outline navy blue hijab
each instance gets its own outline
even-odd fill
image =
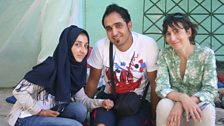
[[[83,87],[86,82],[87,68],[87,57],[86,55],[82,62],[77,62],[73,56],[71,49],[75,41],[80,33],[83,33],[87,35],[88,41],[89,43],[89,38],[88,34],[85,30],[73,25],[69,27],[65,28],[60,37],[59,42],[54,52],[53,57],[49,57],[44,61],[35,67],[25,75],[24,79],[28,80],[30,82],[43,87],[46,91],[54,96],[56,101],[69,102],[71,95],[75,94],[75,93]]]

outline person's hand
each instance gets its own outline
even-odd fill
[[[46,110],[42,109],[37,115],[42,116],[46,116],[57,117],[60,113],[56,111],[50,110]]]
[[[187,94],[183,94],[179,97],[181,97],[181,102],[185,111],[186,115],[186,121],[188,122],[191,117],[194,121],[201,121],[202,116],[201,113],[202,113],[199,107],[191,98],[191,96],[190,98]]]
[[[176,102],[174,106],[170,112],[167,120],[167,126],[180,126],[180,123],[183,110],[182,105],[180,102]]]
[[[102,104],[102,107],[106,109],[106,110],[110,110],[112,107],[113,109],[114,103],[113,101],[109,99],[105,99]]]

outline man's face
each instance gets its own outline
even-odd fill
[[[126,23],[123,19],[118,13],[114,12],[108,15],[104,18],[104,23],[105,29],[107,33],[107,35],[110,41],[119,49],[126,49],[132,42],[131,31],[132,25],[131,21],[128,23]]]

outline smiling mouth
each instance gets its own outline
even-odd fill
[[[114,35],[113,40],[116,42],[120,40],[119,38],[121,37],[115,36]]]
[[[177,45],[178,43],[177,41],[176,43],[172,43],[172,45]]]
[[[77,56],[80,58],[81,58],[85,57],[82,55]]]

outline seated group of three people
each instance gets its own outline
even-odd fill
[[[152,120],[156,121],[156,126],[181,126],[185,124],[199,126],[215,126],[215,109],[213,101],[217,93],[217,86],[215,58],[214,52],[210,48],[202,47],[195,43],[195,37],[197,32],[196,25],[192,23],[186,14],[178,13],[169,14],[165,18],[163,24],[163,34],[168,47],[159,52],[156,42],[152,38],[132,31],[132,22],[129,14],[126,9],[115,4],[112,4],[107,7],[102,19],[102,24],[106,31],[107,36],[96,43],[88,59],[88,63],[91,67],[89,76],[87,80],[87,55],[89,46],[89,35],[85,30],[76,26],[72,25],[64,29],[60,37],[59,42],[53,54],[26,74],[13,91],[13,95],[16,97],[17,101],[9,114],[9,125],[15,126],[81,126],[86,118],[88,109],[94,109],[92,120],[93,126],[145,126],[152,125]],[[127,92],[134,92],[142,96],[148,82],[150,82],[150,86],[148,103],[143,105],[136,114],[130,116],[120,117],[116,116],[113,109],[114,103],[108,95],[112,93],[112,86],[110,82],[109,47],[110,43],[113,43],[113,70],[116,93],[121,94]],[[101,74],[103,74],[106,83],[103,95],[103,99],[92,99],[96,91]]]

